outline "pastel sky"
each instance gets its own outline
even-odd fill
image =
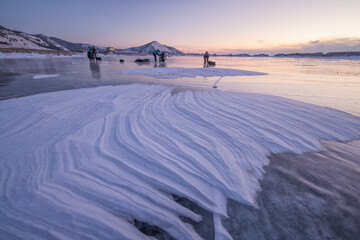
[[[163,44],[175,47],[185,52],[200,52],[206,50],[219,53],[261,53],[300,51],[322,52],[337,51],[360,51],[360,0],[208,0],[102,0],[0,0],[0,25],[10,29],[17,30],[33,34],[39,33],[60,38],[72,42],[78,42],[89,43],[101,46],[112,46],[118,48],[125,48],[137,46],[156,40]]]

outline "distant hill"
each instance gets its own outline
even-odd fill
[[[180,51],[175,48],[160,44],[160,43],[156,41],[153,41],[149,43],[138,47],[134,47],[125,49],[117,49],[117,52],[124,53],[151,53],[155,50],[157,49],[161,51],[161,52],[165,52],[176,55],[185,55],[184,53]]]

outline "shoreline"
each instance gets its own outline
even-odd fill
[[[46,49],[36,49],[14,48],[0,48],[0,59],[3,57],[2,54],[17,54],[21,53],[30,54],[34,54],[34,58],[39,55],[46,56],[52,55],[61,56],[75,56],[79,54],[86,54],[86,51],[65,51]],[[298,59],[321,59],[338,60],[336,59],[345,60],[360,60],[360,55],[354,56],[301,56],[294,54],[295,55],[275,56],[269,56],[261,54],[257,55],[250,55],[246,56],[242,55],[211,55],[212,58],[224,57],[233,58],[282,58],[287,59],[285,58]],[[109,55],[122,56],[151,56],[151,53],[138,53],[116,52],[99,52],[99,54],[104,56]],[[184,55],[173,55],[179,57],[183,56],[186,57],[202,57],[202,54],[186,54]],[[30,55],[26,57],[31,57]]]

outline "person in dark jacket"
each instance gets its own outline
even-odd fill
[[[96,60],[97,54],[97,52],[95,47],[91,47],[93,48],[91,50]]]
[[[160,56],[160,50],[157,49],[153,51],[154,59],[156,63],[156,55]]]
[[[87,55],[90,61],[91,60],[95,59],[95,58],[90,48],[89,47],[87,54]]]
[[[209,60],[209,54],[207,50],[206,53],[204,55],[204,65],[207,64],[208,64]]]

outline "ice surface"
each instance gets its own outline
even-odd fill
[[[214,91],[189,91],[172,94],[172,88],[159,85],[134,84],[122,86],[102,87],[49,93],[14,99],[0,101],[0,184],[0,217],[0,230],[5,238],[28,238],[44,239],[55,238],[132,239],[147,238],[132,225],[132,219],[158,226],[177,239],[196,239],[200,238],[191,225],[180,220],[179,215],[198,221],[201,217],[176,203],[170,193],[187,198],[214,214],[216,236],[229,237],[220,220],[227,217],[227,198],[249,205],[254,205],[255,194],[259,187],[259,180],[263,174],[263,167],[269,163],[267,156],[272,153],[299,153],[322,150],[319,139],[329,139],[343,141],[360,138],[360,121],[358,117],[334,110],[272,96]]]
[[[52,53],[47,54],[33,53],[20,53],[22,52],[12,53],[0,52],[0,59],[15,59],[34,58],[49,58],[49,57],[53,58],[57,58],[61,57],[62,58],[66,57],[67,58],[71,57],[76,56],[86,57],[86,55],[82,53],[80,53],[72,54],[72,56],[68,55],[64,55]]]
[[[189,77],[204,76],[208,77],[219,76],[225,77],[226,76],[243,76],[262,75],[266,75],[266,73],[250,71],[240,70],[236,69],[218,68],[192,68],[172,67],[172,68],[169,67],[165,68],[140,68],[124,70],[120,72],[120,74],[137,75],[145,75],[160,78],[165,78],[169,79],[176,78]]]
[[[276,239],[290,239],[294,240],[311,239],[335,239],[358,240],[360,235],[360,203],[359,199],[360,193],[360,140],[342,143],[333,141],[321,141],[325,150],[321,152],[307,153],[299,155],[284,153],[270,156],[270,165],[264,168],[266,172],[261,182],[261,190],[257,195],[256,200],[258,208],[250,207],[228,200],[228,209],[229,219],[223,219],[223,225],[236,240],[245,239],[263,240]]]

